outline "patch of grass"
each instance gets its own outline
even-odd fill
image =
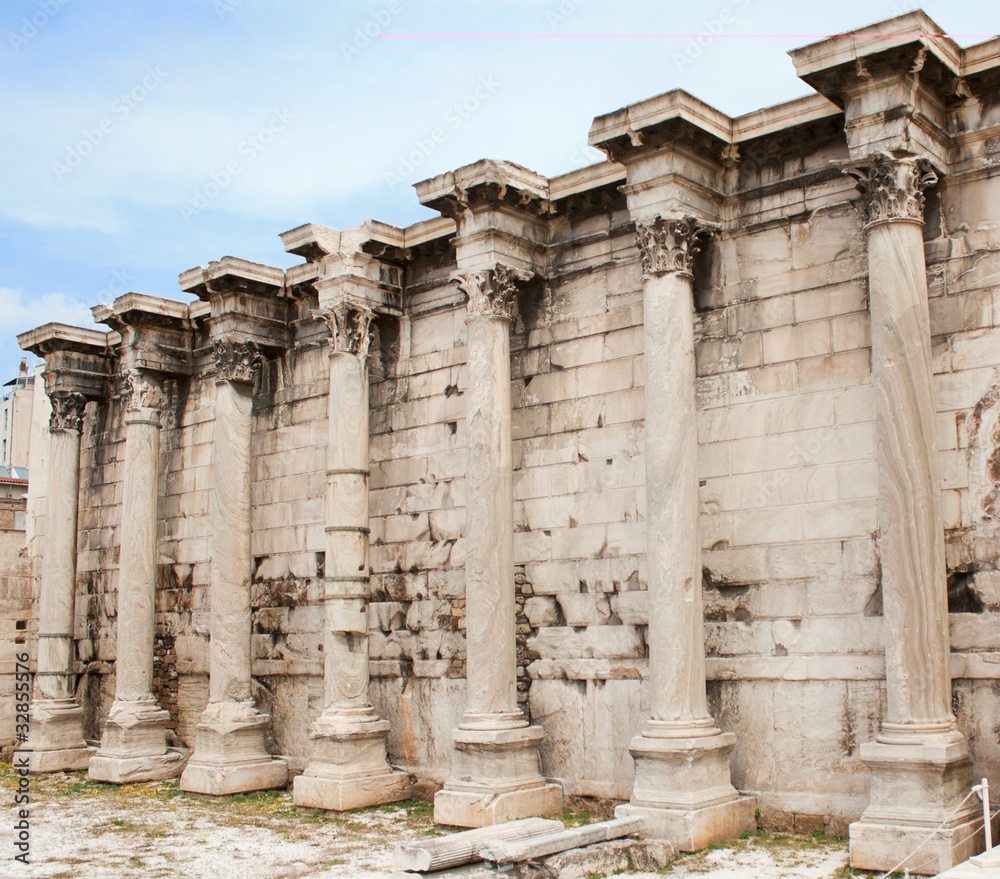
[[[578,827],[588,825],[592,822],[591,813],[587,811],[574,812],[570,811],[565,811],[561,817],[562,822],[568,827]]]

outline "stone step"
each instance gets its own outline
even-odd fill
[[[640,831],[643,823],[642,818],[618,818],[577,828],[568,829],[529,839],[495,841],[482,846],[480,850],[481,857],[489,862],[501,865],[536,859],[560,852],[626,836]]]
[[[456,833],[444,837],[413,842],[398,846],[395,851],[395,863],[398,870],[422,873],[442,870],[481,860],[479,849],[487,843],[522,840],[548,835],[565,829],[563,823],[555,819],[527,818]]]

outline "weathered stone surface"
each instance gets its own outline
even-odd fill
[[[49,326],[25,335],[50,367],[55,419],[70,433],[73,393],[86,398],[76,452],[48,432],[48,398],[37,383],[27,537],[30,557],[0,562],[0,735],[13,742],[12,657],[27,651],[36,687],[33,767],[83,764],[89,739],[150,750],[211,748],[220,729],[197,730],[205,708],[226,689],[234,746],[256,766],[254,783],[281,783],[266,752],[284,754],[295,774],[309,767],[314,748],[334,771],[303,776],[334,792],[320,804],[346,806],[368,784],[349,777],[350,753],[395,796],[400,771],[423,783],[454,782],[461,815],[506,784],[530,792],[554,779],[572,794],[625,798],[671,782],[655,767],[686,750],[664,735],[639,743],[639,782],[628,746],[656,716],[669,725],[686,713],[736,736],[727,788],[719,755],[702,760],[741,818],[735,787],[755,798],[765,827],[846,834],[850,821],[882,852],[906,800],[995,772],[1000,580],[1000,387],[996,378],[999,253],[995,45],[959,47],[915,11],[882,23],[871,41],[836,39],[796,51],[800,74],[819,93],[733,119],[677,90],[596,119],[592,137],[610,161],[551,178],[488,159],[419,184],[417,195],[443,215],[401,229],[374,220],[341,232],[311,223],[283,236],[302,261],[284,271],[229,257],[182,276],[199,303],[160,300],[147,335]],[[142,517],[133,515],[123,380],[133,367],[163,376],[155,542],[153,626],[136,629],[129,615],[150,608],[125,597]],[[973,760],[925,761],[922,786],[908,783],[908,758],[867,769],[865,743],[930,731],[954,713]],[[330,361],[329,338],[356,360],[362,325],[319,319],[336,304],[371,312],[368,373]],[[241,455],[224,452],[232,408],[217,396],[216,340],[229,378],[240,384]],[[128,728],[114,707],[117,686],[143,690],[168,714]],[[900,179],[870,177],[870,164],[919,170],[925,189],[921,231],[915,195],[886,197]],[[664,248],[668,224],[690,216],[714,229],[683,256]],[[335,723],[314,740],[309,733],[334,702],[370,732],[349,746]],[[522,730],[503,757],[462,725]],[[848,161],[874,189],[879,217],[834,162]],[[133,293],[101,312],[117,322],[152,305]],[[241,514],[215,522],[221,489],[240,496]],[[239,787],[221,758],[205,790]],[[552,808],[550,793],[522,797],[518,807]],[[69,459],[79,461],[79,491],[71,490]],[[499,267],[521,282],[496,289]],[[636,220],[654,246],[637,247]],[[495,326],[486,340],[469,319]]]

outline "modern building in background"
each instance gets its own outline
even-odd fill
[[[33,404],[33,390],[36,374],[30,373],[27,359],[22,359],[17,377],[6,382],[2,388],[0,407],[0,465],[9,471],[13,468],[26,471],[19,476],[27,479],[29,437]]]

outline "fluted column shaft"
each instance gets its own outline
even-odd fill
[[[470,293],[468,325],[467,460],[466,601],[467,649],[467,705],[461,728],[496,728],[528,725],[516,701],[515,602],[513,535],[513,486],[510,377],[510,329],[509,296],[497,282],[489,292],[483,288],[483,275],[467,283],[479,286]]]
[[[43,699],[65,700],[74,698],[74,617],[80,465],[81,423],[86,400],[80,394],[55,394],[51,400],[53,408],[50,424],[49,494],[46,503],[46,518],[43,545],[43,567],[39,599],[39,633],[37,667],[37,695]]]

